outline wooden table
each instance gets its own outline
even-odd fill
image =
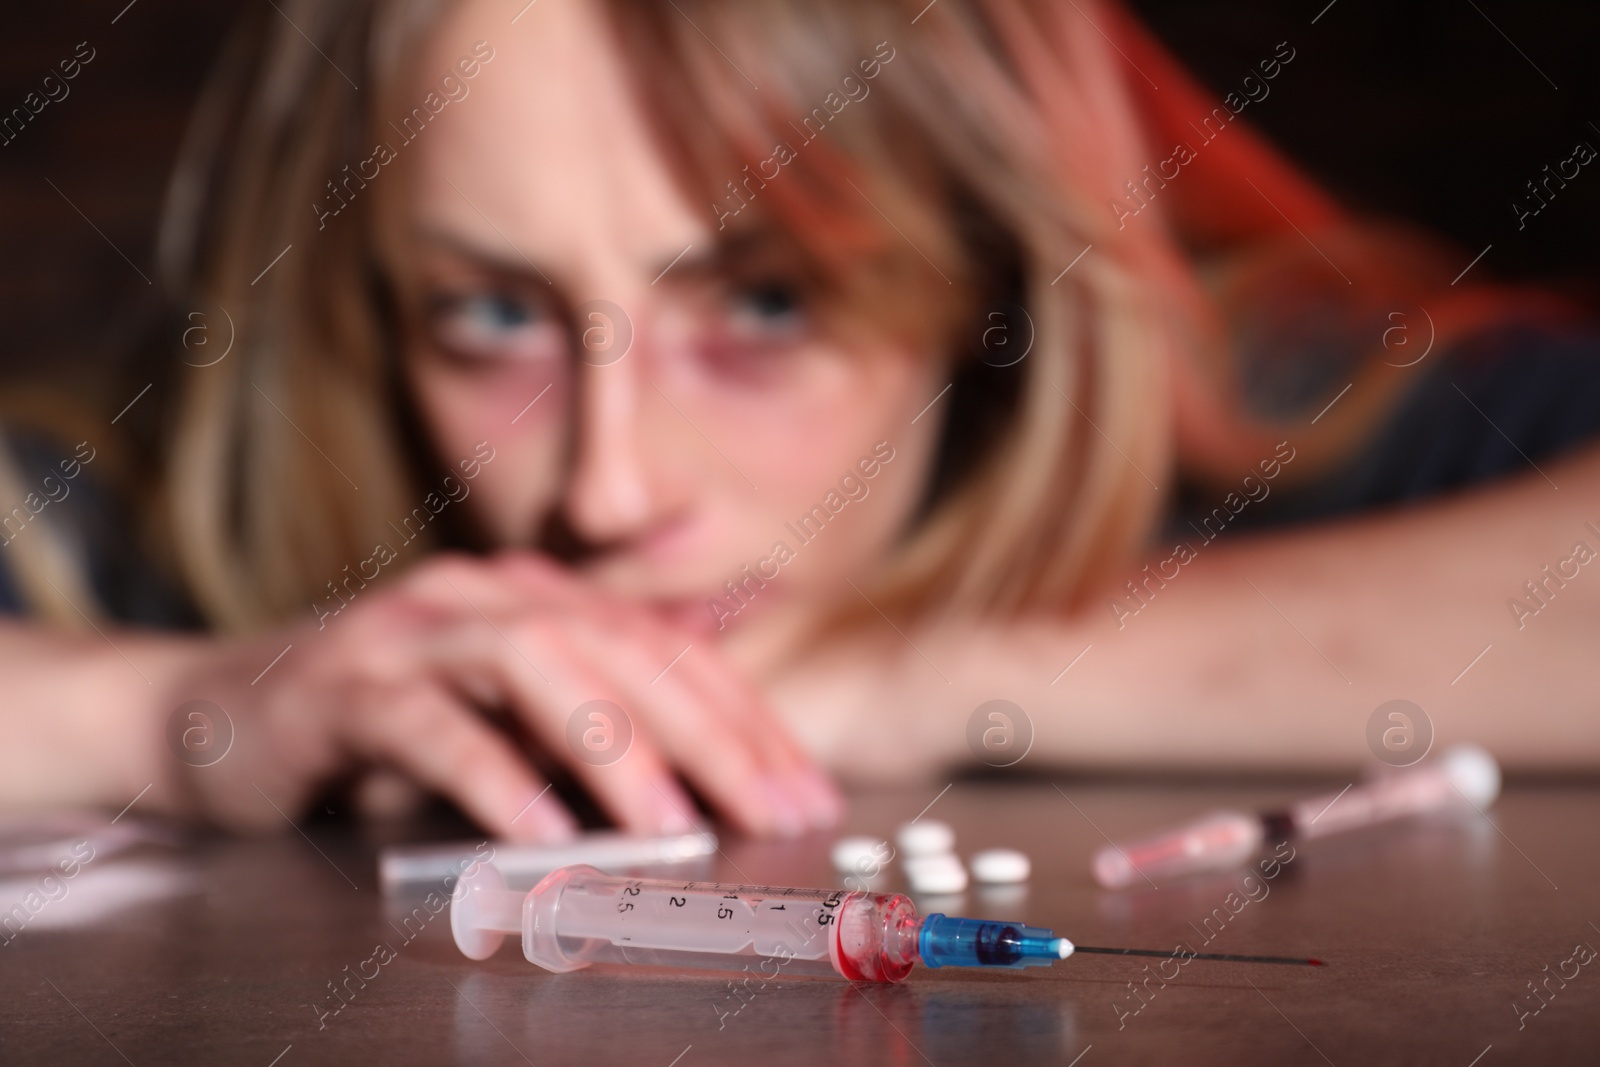
[[[1600,946],[1600,788],[1590,784],[1512,787],[1487,818],[1468,811],[1302,846],[1270,882],[1227,875],[1108,893],[1089,882],[1086,859],[1106,836],[1125,838],[1221,805],[1259,809],[1329,783],[1239,787],[1090,784],[1063,779],[955,783],[929,813],[955,826],[963,852],[990,845],[1021,845],[1036,861],[1027,897],[1005,903],[969,893],[966,913],[1046,925],[1082,943],[1323,957],[1323,969],[1081,956],[1044,971],[989,973],[919,970],[903,986],[871,987],[792,977],[732,1000],[728,975],[611,968],[554,976],[530,966],[510,944],[487,963],[468,962],[452,947],[446,913],[403,929],[408,908],[378,895],[373,835],[337,823],[262,841],[215,839],[94,860],[0,950],[0,1062],[7,1064],[506,1064],[691,1066],[719,1063],[827,1065],[1200,1064],[1436,1064],[1457,1067],[1600,1062],[1600,962],[1573,963],[1575,945]],[[834,885],[824,836],[787,844],[729,841],[705,874],[734,880],[736,868],[765,884]],[[934,800],[942,786],[856,796],[848,829],[886,834]],[[333,999],[329,983],[377,968],[346,1002]]]

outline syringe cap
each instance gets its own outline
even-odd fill
[[[479,960],[487,959],[497,951],[506,936],[504,932],[489,928],[483,913],[484,893],[502,893],[508,889],[501,871],[491,864],[479,862],[472,865],[460,879],[453,894],[450,919],[452,935],[460,951],[470,959]]]

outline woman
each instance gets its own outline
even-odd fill
[[[288,4],[252,16],[222,60],[173,184],[160,255],[170,306],[114,427],[99,421],[70,456],[15,427],[12,499],[81,476],[80,491],[6,526],[12,599],[60,625],[15,622],[0,632],[9,734],[0,776],[5,806],[128,802],[250,828],[280,825],[331,784],[354,779],[364,804],[386,810],[417,786],[447,795],[492,833],[539,839],[570,835],[576,821],[545,782],[572,777],[629,830],[682,830],[699,817],[685,784],[740,830],[787,835],[836,820],[841,803],[825,773],[901,778],[974,761],[1152,767],[1344,767],[1364,757],[1371,709],[1396,696],[1422,702],[1441,736],[1479,739],[1515,766],[1597,765],[1600,746],[1579,649],[1591,647],[1600,582],[1569,578],[1535,596],[1541,565],[1573,556],[1600,473],[1596,450],[1592,343],[1563,341],[1560,311],[1537,299],[1468,284],[1423,240],[1356,221],[1253,136],[1238,117],[1297,68],[1294,42],[1279,43],[1216,102],[1115,6],[1029,0],[660,2],[347,0]],[[1323,518],[1253,536],[1229,527]],[[1022,709],[991,720],[984,703],[1000,697]]]

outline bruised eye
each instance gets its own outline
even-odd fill
[[[472,360],[511,360],[524,361],[558,356],[563,348],[563,334],[559,323],[536,303],[505,293],[448,294],[435,298],[431,313],[431,328],[436,340],[453,354]]]
[[[806,289],[787,280],[757,280],[723,283],[718,296],[716,310],[705,320],[697,349],[705,366],[733,383],[768,384],[778,380],[793,366],[790,357],[804,348],[812,325]]]

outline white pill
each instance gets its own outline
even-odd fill
[[[968,886],[968,872],[957,856],[949,853],[942,854],[912,857],[905,861],[906,874],[912,890],[919,895],[944,895],[960,893]]]
[[[934,855],[950,852],[955,844],[954,832],[948,824],[937,820],[918,820],[900,826],[895,838],[906,857]]]
[[[996,884],[1008,884],[1026,882],[1031,873],[1031,863],[1027,855],[1017,850],[1001,848],[982,851],[972,857],[971,866],[973,876],[981,883]]]
[[[853,874],[876,875],[891,855],[887,842],[870,836],[850,836],[837,840],[831,848],[831,859],[835,868],[841,872]]]
[[[1445,752],[1442,759],[1446,775],[1457,790],[1479,809],[1491,805],[1499,794],[1502,782],[1498,764],[1487,751],[1473,744],[1460,744]]]

